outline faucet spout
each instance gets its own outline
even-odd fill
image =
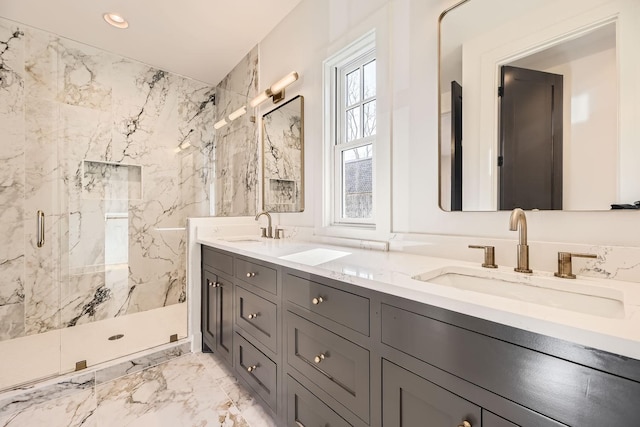
[[[264,215],[267,217],[268,221],[268,225],[266,229],[267,230],[263,229],[263,237],[272,238],[273,238],[272,223],[271,215],[266,211],[264,211],[259,213],[255,216],[255,220],[258,221],[260,217]]]
[[[517,266],[513,269],[517,272],[528,273],[532,273],[532,271],[529,267],[529,249],[527,241],[527,224],[525,212],[520,208],[515,208],[512,212],[509,221],[509,230],[514,231],[519,230],[519,241],[517,247]]]

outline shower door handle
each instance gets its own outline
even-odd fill
[[[43,211],[39,210],[37,212],[37,247],[40,248],[44,246],[45,240],[45,215]]]

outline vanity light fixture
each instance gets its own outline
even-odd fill
[[[299,76],[297,72],[293,71],[273,84],[267,89],[254,98],[250,102],[250,106],[255,107],[271,97],[274,104],[279,102],[284,99],[285,95],[285,88],[292,83],[298,80]]]
[[[214,124],[214,129],[219,129],[228,124],[228,123],[224,117],[223,119],[222,119]]]
[[[109,24],[117,28],[121,29],[125,29],[129,27],[129,23],[127,21],[122,15],[115,13],[104,13],[103,16],[104,20]]]
[[[233,121],[242,116],[245,114],[246,114],[247,110],[246,106],[242,106],[242,107],[236,110],[230,114],[229,115],[228,117],[229,121]]]

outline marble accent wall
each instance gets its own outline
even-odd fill
[[[216,87],[217,100],[217,122],[245,104],[248,108],[246,114],[216,131],[215,158],[215,202],[212,216],[243,216],[256,214],[259,187],[258,132],[254,110],[247,105],[259,92],[258,74],[258,48],[256,45]]]
[[[187,216],[208,216],[214,134],[216,88],[23,25],[0,18],[0,237],[0,341],[183,302],[186,298],[185,255]],[[35,246],[36,210],[46,213],[46,243],[42,249]]]

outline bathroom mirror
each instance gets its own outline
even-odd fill
[[[269,212],[302,212],[304,208],[304,173],[303,166],[304,144],[304,100],[302,96],[297,96],[262,116],[262,154],[263,164],[262,209]]]
[[[637,47],[640,36],[640,11],[635,0],[466,0],[442,13],[439,26],[440,206],[446,211],[483,211],[510,210],[515,207],[545,210],[610,210],[612,204],[632,204],[640,198],[640,83],[640,52]]]

